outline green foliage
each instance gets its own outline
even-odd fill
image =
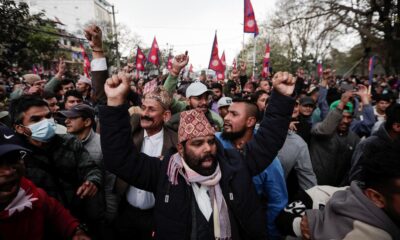
[[[43,19],[44,14],[42,13],[30,15],[28,5],[24,3],[17,4],[13,1],[7,0],[0,0],[0,69],[3,70],[12,66],[13,65],[17,65],[24,68],[31,68],[32,64],[39,63],[44,60],[51,59],[54,55],[55,51],[57,48],[58,37],[46,33],[56,33],[57,31],[53,23],[47,20]]]

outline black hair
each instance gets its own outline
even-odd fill
[[[60,82],[60,86],[69,85],[67,84],[73,83],[75,87],[75,82],[71,79],[64,79]]]
[[[252,99],[254,98],[255,103],[263,94],[267,94],[268,96],[268,93],[264,90],[257,90],[256,92],[252,94]]]
[[[80,99],[83,100],[82,92],[81,94],[79,91],[75,90],[68,90],[65,94],[64,98],[66,102],[68,100],[66,99],[70,96],[72,96]]]
[[[389,93],[385,94],[379,95],[376,97],[376,102],[382,101],[391,102],[392,98],[391,94],[387,94]]]
[[[218,89],[221,91],[222,91],[222,87],[223,88],[221,84],[219,83],[212,83],[211,85],[211,89],[217,88]]]
[[[10,110],[11,122],[14,124],[18,124],[22,122],[23,114],[27,110],[32,107],[41,107],[43,106],[48,107],[48,106],[47,102],[40,98],[40,97],[32,95],[24,95],[14,100],[10,103]]]
[[[232,101],[234,103],[242,103],[246,104],[247,107],[246,108],[247,114],[251,117],[256,117],[257,121],[259,120],[259,110],[257,105],[256,102],[252,101],[251,99],[235,97]]]
[[[261,82],[265,81],[266,82],[267,82],[269,86],[271,86],[271,82],[266,79],[263,79],[259,81],[258,86],[260,86]]]
[[[386,130],[390,131],[392,128],[393,124],[398,123],[400,123],[400,104],[396,103],[388,107],[385,112],[386,112],[386,119],[385,126]]]
[[[363,156],[364,163],[362,166],[362,179],[364,182],[364,188],[373,188],[376,190],[385,190],[389,189],[392,185],[393,181],[400,178],[400,149],[396,148],[395,144],[387,144],[383,149],[382,147],[370,146],[373,148],[377,148],[371,151],[371,153]]]
[[[53,98],[57,96],[52,92],[48,91],[45,91],[44,93],[43,91],[42,98],[47,100]]]

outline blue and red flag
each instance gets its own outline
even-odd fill
[[[170,70],[172,69],[172,63],[173,59],[172,55],[170,55],[168,56],[167,65],[167,69]]]
[[[139,48],[141,47],[137,47],[137,51],[136,58],[135,62],[137,71],[144,71],[145,69],[145,65],[144,67],[146,59],[146,58],[141,49]]]
[[[369,73],[369,85],[372,86],[373,80],[373,72],[374,72],[375,58],[377,57],[373,56],[371,57],[370,57],[369,61],[369,65],[368,69]]]
[[[217,72],[217,80],[224,80],[225,78],[226,64],[225,53],[224,50],[221,56],[221,59],[220,59],[223,66],[223,71],[221,72]]]
[[[218,45],[217,36],[215,32],[215,35],[213,43],[211,55],[210,59],[209,66],[208,68],[213,70],[216,72],[220,72],[224,71],[224,67],[219,57],[218,50]]]
[[[155,36],[150,50],[148,56],[148,62],[149,62],[155,65],[155,66],[159,66],[159,47],[157,43],[156,37]]]
[[[82,56],[84,61],[83,60],[83,65],[84,75],[88,78],[90,79],[90,74],[88,73],[92,70],[90,69],[91,67],[90,62],[88,57],[85,51],[84,45],[80,44],[81,52],[82,52]]]
[[[247,33],[254,33],[254,37],[256,37],[259,33],[259,31],[255,17],[255,16],[252,5],[250,1],[251,0],[244,0],[244,32]]]
[[[266,46],[265,55],[263,61],[263,67],[262,74],[261,74],[263,78],[267,78],[269,75],[269,70],[270,54],[270,46],[268,42]]]

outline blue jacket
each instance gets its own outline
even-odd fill
[[[256,192],[261,196],[266,199],[267,209],[266,207],[267,227],[268,239],[280,239],[281,237],[279,232],[275,224],[275,218],[279,215],[280,211],[284,209],[288,201],[288,195],[285,180],[285,176],[283,168],[277,156],[273,161],[262,173],[258,175],[253,177],[253,183],[256,188]],[[221,143],[225,149],[234,149],[234,148],[231,142],[222,138],[220,132],[215,134],[217,138]]]

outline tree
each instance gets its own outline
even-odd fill
[[[47,33],[56,33],[55,23],[43,18],[44,14],[42,13],[31,15],[27,4],[23,3],[16,4],[14,1],[6,0],[0,0],[0,69],[4,70],[10,67],[14,64],[24,68],[31,68],[33,63],[39,63],[44,60],[52,58],[54,55],[58,45],[57,44],[58,38]]]
[[[310,20],[318,18],[324,21],[329,21],[332,25],[325,26],[323,31],[327,32],[339,29],[345,33],[354,32],[359,36],[361,44],[364,50],[364,57],[366,62],[369,55],[377,54],[380,58],[387,73],[398,73],[400,66],[400,51],[398,47],[400,43],[400,1],[390,0],[302,0],[304,8],[301,14],[290,19],[284,24],[289,24],[301,20]],[[295,1],[300,3],[300,0]]]
[[[275,35],[279,38],[281,42],[288,42],[287,56],[296,65],[304,67],[310,71],[316,65],[317,61],[321,61],[325,62],[329,56],[333,42],[338,38],[340,31],[334,27],[334,23],[328,19],[323,19],[319,15],[309,19],[302,17],[308,8],[306,4],[307,0],[298,0],[294,1],[290,0],[284,0],[278,4],[278,9],[272,22],[272,29]],[[294,70],[292,65],[291,67],[292,71]],[[331,29],[328,31],[325,29]]]

